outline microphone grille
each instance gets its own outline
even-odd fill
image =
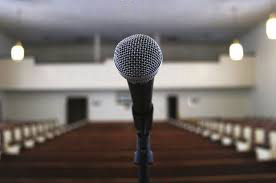
[[[153,79],[157,72],[161,64],[163,59],[162,52],[159,46],[154,39],[146,35],[139,34],[135,34],[124,39],[116,46],[114,54],[114,62],[121,75],[131,83],[144,83],[149,81]]]

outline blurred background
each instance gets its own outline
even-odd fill
[[[113,62],[114,49],[121,40],[133,34],[146,34],[152,37],[161,47],[164,59],[161,67],[154,80],[153,102],[154,106],[154,126],[152,132],[152,146],[156,163],[151,168],[152,182],[165,183],[275,183],[276,135],[275,69],[276,65],[276,0],[77,0],[0,0],[0,182],[11,183],[132,183],[137,182],[137,171],[132,162],[135,149],[135,132],[132,120],[131,100],[126,80],[119,74]]]
[[[275,115],[272,89],[276,86],[273,80],[274,67],[273,58],[275,42],[268,38],[266,31],[266,21],[273,15],[274,5],[274,0],[203,0],[184,1],[180,0],[166,1],[123,0],[115,1],[90,1],[82,0],[77,2],[69,0],[2,0],[0,4],[0,62],[1,114],[2,119],[30,119],[57,118],[60,123],[66,123],[68,119],[67,103],[72,98],[81,98],[85,101],[86,117],[90,120],[131,120],[129,97],[126,83],[118,74],[112,62],[114,48],[119,41],[132,34],[141,33],[149,35],[155,39],[161,46],[164,57],[164,63],[155,81],[155,88],[154,101],[156,107],[155,116],[156,120],[165,120],[169,118],[168,109],[170,105],[176,104],[176,118],[217,116],[228,117],[255,116],[271,116]],[[231,43],[237,43],[233,49],[232,58],[228,55]],[[275,20],[271,25],[273,30],[270,36],[275,37]],[[17,45],[13,52],[15,58],[12,60],[11,49]],[[24,50],[24,60],[21,50]]]

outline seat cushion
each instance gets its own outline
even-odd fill
[[[215,133],[211,134],[211,139],[212,141],[216,141],[220,140],[221,137],[219,133]]]
[[[260,147],[256,147],[255,149],[256,155],[257,160],[260,161],[268,161],[272,160],[272,150],[265,148]]]
[[[43,143],[47,140],[46,139],[45,137],[40,135],[41,136],[37,136],[36,139],[36,141],[39,143]]]
[[[21,146],[18,144],[14,144],[16,145],[10,145],[5,147],[5,151],[4,149],[5,154],[12,155],[19,155],[20,153]]]
[[[247,152],[251,150],[251,143],[250,142],[242,141],[237,141],[236,144],[236,150],[239,152]]]
[[[34,147],[35,145],[35,141],[31,139],[27,139],[29,140],[25,140],[24,143],[24,147],[28,149],[30,149]]]
[[[204,138],[205,137],[209,137],[210,135],[210,131],[208,130],[204,130],[202,134]]]
[[[221,140],[222,145],[227,146],[233,145],[232,144],[232,138],[228,136],[223,136]]]
[[[47,132],[46,135],[47,139],[53,139],[54,138],[54,134],[50,132]]]

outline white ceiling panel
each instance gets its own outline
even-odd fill
[[[159,33],[166,36],[173,36],[181,38],[185,40],[210,40],[225,41],[231,39],[237,34],[241,34],[247,31],[259,22],[267,17],[271,9],[271,0],[0,0],[0,31],[20,39],[28,41],[39,41],[47,39],[54,41],[64,40],[69,41],[75,40],[81,37],[90,38],[96,33],[100,33],[104,36],[114,38],[119,38],[127,34],[140,33]]]

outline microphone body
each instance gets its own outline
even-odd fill
[[[114,54],[114,62],[121,75],[127,80],[133,104],[132,106],[132,110],[134,122],[137,133],[137,149],[134,157],[134,161],[139,167],[139,183],[149,183],[149,174],[148,165],[153,163],[153,154],[150,145],[150,131],[152,127],[153,115],[153,110],[152,97],[154,78],[162,62],[163,58],[161,50],[158,44],[153,39],[145,35],[137,34],[126,38],[123,40],[116,46]]]
[[[135,127],[139,132],[143,133],[147,133],[151,130],[152,126],[153,108],[152,99],[152,95],[154,79],[147,82],[140,84],[135,84],[128,82],[128,84],[133,104],[132,106],[132,110],[134,121]]]
[[[146,113],[150,111],[152,107],[152,96],[153,86],[154,80],[150,80],[149,82],[140,84],[135,84],[128,82],[128,84],[130,92],[132,98],[133,106],[133,110],[138,113]]]
[[[162,52],[159,46],[151,37],[144,35],[140,34],[136,34],[128,37],[124,39],[116,46],[114,54],[114,62],[116,67],[121,75],[127,80],[133,104],[132,110],[136,129],[140,132],[147,133],[151,129],[153,108],[152,101],[152,93],[153,89],[154,77],[157,73],[162,62],[163,58]],[[143,122],[140,121],[144,118]]]

